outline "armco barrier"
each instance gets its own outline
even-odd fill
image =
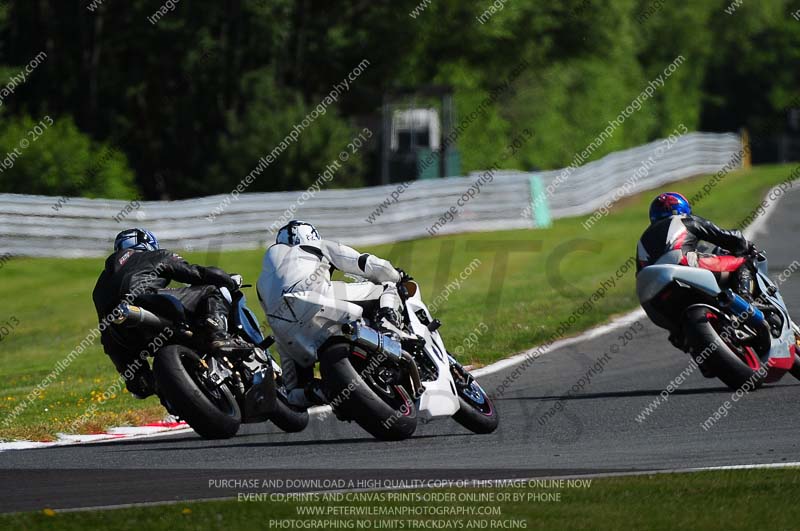
[[[227,197],[222,195],[179,201],[140,202],[140,208],[118,223],[114,218],[129,204],[124,201],[73,198],[63,202],[56,211],[56,197],[9,194],[0,194],[0,254],[71,257],[106,255],[116,232],[128,226],[144,226],[155,232],[165,248],[189,250],[260,248],[273,238],[268,229],[303,192],[290,192],[242,194],[211,222],[207,216]],[[354,245],[385,243],[430,235],[428,230],[451,207],[459,208],[459,214],[435,232],[439,234],[515,229],[532,227],[530,212],[531,200],[530,173],[497,171],[461,209],[456,202],[484,172],[476,172],[468,176],[414,182],[370,224],[366,220],[396,188],[396,184],[370,188],[321,190],[297,209],[296,218],[312,221],[326,237]],[[612,154],[573,170],[565,180],[557,177],[566,170],[539,172],[545,188],[556,181],[563,181],[548,194],[550,213],[555,218],[589,214],[602,205],[653,155],[656,163],[626,191],[625,196],[697,175],[716,172],[731,162],[742,148],[739,136],[732,134],[688,133],[665,151],[661,140]]]

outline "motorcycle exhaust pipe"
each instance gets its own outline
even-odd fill
[[[755,328],[765,321],[765,317],[763,312],[748,302],[730,289],[720,292],[717,299],[722,308],[734,314],[739,321],[745,316],[744,322],[749,325]]]
[[[357,322],[343,324],[342,329],[343,334],[354,344],[361,347],[378,353],[382,353],[398,361],[403,361],[403,354],[400,342],[369,327],[362,325]]]
[[[162,319],[155,314],[143,308],[124,303],[119,306],[121,312],[119,316],[114,319],[114,324],[123,326],[127,328],[145,327],[154,328],[163,328],[170,325],[171,323]]]
[[[770,327],[762,311],[731,290],[729,289],[720,293],[717,298],[721,308],[732,313],[738,321],[742,321],[756,331],[758,340],[758,348],[759,352],[768,352],[772,344]]]
[[[342,333],[354,344],[371,351],[384,354],[404,364],[408,367],[410,377],[417,395],[420,396],[424,390],[418,368],[412,356],[403,350],[400,342],[389,336],[380,333],[372,328],[362,325],[357,322],[353,322],[342,325]]]

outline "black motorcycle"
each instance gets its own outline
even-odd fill
[[[228,322],[229,333],[238,338],[242,346],[235,354],[219,355],[211,352],[203,336],[192,329],[183,306],[178,299],[167,294],[140,295],[136,306],[124,303],[120,306],[121,316],[115,321],[116,325],[141,331],[152,346],[153,366],[157,394],[169,412],[186,421],[200,436],[210,439],[230,438],[236,434],[241,424],[270,421],[287,433],[302,431],[309,422],[308,412],[295,410],[288,404],[279,366],[269,351],[273,339],[262,335],[256,316],[247,306],[241,283],[241,277],[237,277],[241,288],[231,292],[225,288],[220,289],[233,307]]]

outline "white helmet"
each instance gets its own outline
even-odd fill
[[[306,242],[313,241],[317,241],[321,239],[317,231],[314,226],[306,222],[298,220],[293,220],[278,230],[276,238],[276,244],[284,244],[292,246],[300,245]]]

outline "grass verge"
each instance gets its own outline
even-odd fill
[[[316,499],[261,501],[231,501],[201,502],[89,512],[61,513],[44,508],[41,512],[0,515],[0,527],[11,529],[83,530],[88,529],[157,530],[304,529],[457,529],[600,530],[641,529],[671,531],[676,529],[727,530],[796,529],[800,511],[791,494],[800,488],[800,475],[796,469],[779,469],[666,474],[627,477],[583,479],[576,483],[524,485],[520,488],[484,488],[389,492],[354,493],[325,501],[320,493]],[[383,513],[365,513],[366,508]]]
[[[634,291],[634,268],[630,262],[637,239],[647,224],[647,209],[651,192],[625,199],[588,231],[582,227],[585,217],[556,220],[550,229],[465,234],[403,242],[364,249],[385,257],[413,274],[421,284],[426,301],[437,306],[436,315],[445,323],[441,330],[449,349],[466,363],[486,364],[545,341],[561,323],[570,318],[605,282],[610,286],[605,294],[572,321],[565,334],[570,336],[638,306]],[[4,323],[0,346],[0,439],[48,440],[64,430],[90,434],[112,425],[137,424],[164,415],[155,398],[140,403],[123,391],[103,401],[103,391],[113,387],[118,375],[95,341],[31,404],[26,400],[33,388],[47,377],[56,364],[80,344],[97,323],[90,295],[104,259],[48,259],[14,258],[0,269],[0,324]],[[789,166],[770,166],[728,174],[703,201],[697,213],[726,226],[736,226],[750,215],[770,186],[786,180],[793,168]],[[185,254],[189,261],[215,265],[243,274],[250,283],[257,279],[263,251],[216,253],[212,251]],[[668,186],[691,197],[709,180],[705,176]],[[257,313],[261,314],[252,288],[246,291]],[[19,404],[27,404],[19,415],[9,417]],[[97,413],[84,417],[91,406],[97,405]]]

